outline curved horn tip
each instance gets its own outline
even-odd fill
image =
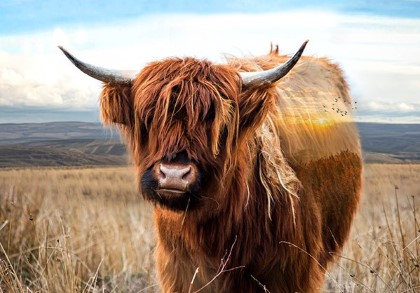
[[[74,64],[73,60],[75,60],[75,57],[66,50],[63,46],[59,45],[57,47],[64,53],[66,57],[72,61]]]
[[[302,53],[303,51],[306,47],[307,43],[308,45],[309,40],[305,40],[301,46],[299,50],[299,51],[302,50]]]
[[[61,45],[57,45],[57,46],[64,54],[68,53],[66,49],[62,46]]]
[[[106,83],[123,84],[129,85],[134,81],[135,71],[130,71],[112,70],[92,65],[84,62],[78,59],[71,54],[65,49],[59,45],[58,47],[73,64],[80,70],[86,74],[98,80]]]
[[[274,83],[279,80],[287,74],[296,64],[300,58],[309,40],[305,40],[297,52],[285,63],[274,68],[268,70],[256,72],[241,72],[239,73],[242,79],[243,85],[244,87],[249,88],[257,87],[262,86],[268,86]]]

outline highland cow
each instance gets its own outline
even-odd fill
[[[273,47],[268,55],[254,58],[228,58],[227,64],[214,64],[210,61],[191,58],[172,58],[150,63],[137,74],[104,69],[80,61],[60,47],[65,54],[81,71],[105,83],[100,97],[101,117],[105,124],[118,126],[131,153],[136,169],[141,195],[154,203],[154,219],[157,237],[156,256],[156,268],[163,292],[316,292],[321,290],[327,267],[341,250],[349,234],[351,223],[360,198],[362,164],[358,134],[350,115],[352,102],[341,69],[327,59],[301,55],[306,45],[306,41],[292,58],[279,54],[278,47]]]

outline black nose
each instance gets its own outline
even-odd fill
[[[155,170],[156,179],[158,180],[159,189],[179,190],[184,192],[188,190],[188,187],[194,183],[197,179],[197,173],[196,169],[193,164],[170,163],[159,163],[157,168]]]

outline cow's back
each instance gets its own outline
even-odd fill
[[[305,201],[316,202],[321,214],[322,232],[324,251],[320,260],[324,265],[337,252],[341,249],[349,234],[351,223],[360,199],[362,166],[360,142],[356,126],[353,121],[351,113],[356,104],[351,100],[343,74],[339,67],[325,59],[305,57],[295,69],[294,73],[287,76],[277,87],[277,112],[273,115],[278,131],[282,151],[287,160],[301,184],[299,195],[302,205]]]
[[[283,177],[292,179],[278,183],[299,197],[299,203],[304,209],[315,204],[318,211],[307,211],[307,213],[318,212],[322,231],[322,252],[319,262],[325,266],[335,253],[339,252],[348,236],[352,220],[360,199],[362,166],[360,142],[356,126],[352,119],[352,111],[355,106],[348,92],[348,86],[339,67],[327,59],[304,56],[290,73],[273,88],[277,107],[268,117],[255,137],[260,143],[267,167],[265,171],[274,173],[280,171]],[[268,69],[288,60],[288,56],[280,56],[275,53],[253,59],[233,60],[233,64],[245,71]],[[305,229],[311,230],[312,226]]]

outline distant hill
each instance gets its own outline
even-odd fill
[[[119,136],[118,131],[105,128],[99,123],[73,122],[50,122],[48,123],[25,123],[17,124],[13,123],[7,124],[0,124],[0,145],[15,143],[24,143],[34,141],[61,140],[78,139],[94,139],[119,140]]]
[[[413,162],[420,162],[420,124],[392,124],[370,123],[357,123],[362,143],[362,147],[365,161],[368,162],[394,163]]]
[[[97,123],[73,122],[53,122],[50,123],[0,124],[0,167],[19,167],[42,166],[70,166],[125,165],[129,161],[125,147],[122,143],[119,134],[117,130],[104,128],[101,124]]]
[[[125,147],[122,143],[117,130],[104,128],[100,123],[71,122],[52,122],[48,123],[0,124],[0,167],[60,166],[72,166],[125,165],[129,160]],[[394,124],[358,123],[362,144],[364,162],[394,163],[420,162],[420,124]]]

